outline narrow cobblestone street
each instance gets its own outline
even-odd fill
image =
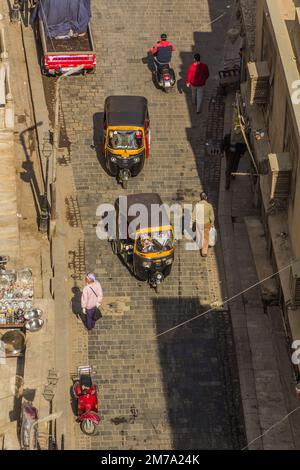
[[[160,337],[156,335],[204,311],[220,298],[223,280],[221,257],[212,249],[207,259],[201,258],[198,252],[185,250],[184,241],[178,241],[174,266],[158,295],[147,284],[139,282],[113,254],[109,242],[97,240],[96,229],[99,219],[95,213],[101,203],[113,203],[119,194],[127,194],[104,170],[99,148],[102,136],[103,107],[106,96],[120,94],[143,95],[148,99],[152,134],[150,159],[140,175],[129,181],[128,192],[158,192],[166,203],[190,203],[198,201],[201,189],[205,190],[216,208],[220,171],[220,155],[210,155],[206,148],[210,127],[222,135],[222,103],[217,99],[218,73],[222,59],[224,40],[233,2],[229,0],[190,0],[185,5],[177,0],[158,0],[155,4],[142,0],[129,2],[105,0],[93,3],[93,27],[97,56],[97,73],[92,76],[70,77],[62,82],[61,91],[64,128],[62,135],[65,147],[69,147],[78,200],[71,207],[71,219],[81,220],[84,236],[73,267],[78,278],[87,270],[95,272],[111,307],[89,335],[88,354],[90,363],[96,367],[102,420],[99,435],[91,438],[91,449],[238,449],[245,444],[239,385],[229,311],[216,311]],[[178,90],[165,94],[154,87],[148,66],[142,60],[162,32],[166,32],[177,47],[173,62],[178,82]],[[186,70],[197,50],[211,69],[202,113],[197,115],[184,86]],[[47,78],[45,86],[51,116],[51,89],[55,81]],[[79,433],[76,448],[90,447],[90,443],[80,438]]]

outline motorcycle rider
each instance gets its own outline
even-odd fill
[[[76,390],[76,392],[77,396],[90,395],[95,395],[96,393],[96,388],[94,384],[92,382],[90,377],[88,376],[82,376],[80,382],[77,387]]]
[[[175,52],[176,50],[175,46],[170,42],[167,40],[167,36],[164,32],[161,35],[161,40],[156,43],[150,50],[154,58],[154,63],[156,70],[159,65],[167,64],[171,62],[172,54],[172,52]]]

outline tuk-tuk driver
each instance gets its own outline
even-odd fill
[[[151,238],[148,234],[141,234],[139,238],[139,243],[141,247],[141,251],[145,253],[150,252],[152,251],[154,244]]]

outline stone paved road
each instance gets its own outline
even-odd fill
[[[93,449],[215,449],[240,448],[244,441],[243,421],[241,417],[239,391],[230,321],[227,312],[213,313],[158,338],[155,335],[205,310],[218,295],[220,277],[218,260],[212,252],[207,260],[201,259],[198,253],[184,250],[183,243],[179,243],[172,273],[165,282],[160,294],[155,294],[147,285],[136,280],[113,254],[108,243],[97,239],[95,229],[97,223],[96,208],[101,202],[113,202],[118,195],[125,192],[104,171],[101,165],[101,156],[91,148],[92,144],[98,145],[101,137],[101,122],[105,97],[111,94],[139,94],[148,97],[152,132],[151,157],[143,172],[129,183],[129,192],[159,192],[165,202],[196,202],[203,187],[216,202],[219,176],[218,157],[205,157],[206,116],[210,97],[215,94],[227,22],[229,0],[189,0],[185,4],[178,0],[158,0],[154,3],[145,1],[104,0],[93,2],[93,16],[94,36],[98,57],[98,69],[94,76],[68,78],[61,86],[66,134],[71,146],[71,158],[84,233],[86,269],[96,272],[102,283],[105,296],[111,299],[112,307],[111,312],[106,313],[89,336],[89,359],[98,369],[97,382],[100,386],[102,420],[100,435],[91,439]],[[153,86],[149,70],[142,60],[146,52],[162,31],[166,31],[178,49],[173,62],[182,91],[182,80],[194,52],[200,50],[211,71],[211,77],[207,86],[204,110],[200,118],[196,115],[187,95],[177,90],[167,96]],[[218,17],[227,11],[225,16],[211,24],[212,20]],[[114,309],[116,298],[120,303],[118,309]]]

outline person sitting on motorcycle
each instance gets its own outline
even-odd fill
[[[79,396],[83,395],[87,395],[91,394],[92,395],[96,393],[96,388],[94,384],[92,384],[91,378],[88,376],[82,376],[80,382],[79,387],[77,390],[79,393],[79,389],[80,390]]]
[[[167,40],[167,36],[164,32],[162,35],[161,33],[161,40],[156,43],[150,50],[154,57],[154,63],[156,68],[158,66],[156,65],[161,65],[170,63],[171,61],[172,56],[172,52],[175,52],[176,50],[175,46],[170,42]]]

